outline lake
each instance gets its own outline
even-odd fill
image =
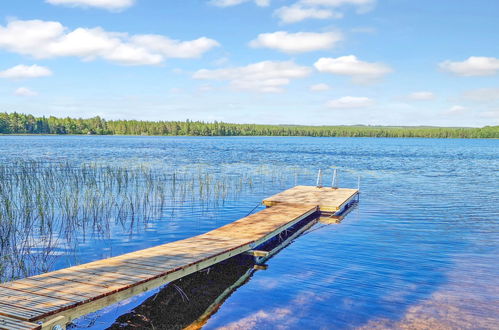
[[[179,172],[184,181],[193,183],[176,201],[161,206],[158,213],[131,223],[111,221],[103,228],[76,226],[70,240],[59,232],[49,251],[44,251],[45,268],[31,269],[31,273],[62,268],[129,252],[197,235],[231,222],[261,209],[258,203],[264,198],[298,184],[315,185],[317,169],[324,169],[324,185],[330,185],[333,167],[339,169],[339,186],[356,188],[360,177],[361,200],[341,223],[333,224],[318,223],[267,262],[269,268],[253,272],[243,284],[234,289],[204,325],[205,329],[230,328],[344,329],[357,328],[496,328],[499,321],[499,140],[364,138],[234,137],[149,137],[97,136],[0,136],[0,164],[7,165],[28,160],[42,163],[69,162],[74,166],[91,163],[95,166],[128,167],[146,166],[156,173]],[[175,296],[181,302],[171,309],[182,314],[182,304],[211,299],[204,291],[217,286],[221,292],[236,281],[247,270],[239,263],[222,265],[207,279],[195,277],[186,280],[192,289],[175,289],[174,285],[133,298],[77,320],[72,327],[100,329],[120,325],[116,320],[138,307],[152,314],[168,314],[159,302],[155,311],[150,298]],[[193,199],[189,192],[197,191],[202,181],[192,179],[201,176],[212,183],[218,180],[231,190],[221,197],[207,194]],[[32,243],[31,258],[41,252],[37,249],[43,243]],[[43,237],[34,233],[31,241],[39,242]],[[197,313],[186,308],[184,313]]]

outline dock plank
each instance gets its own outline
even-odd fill
[[[52,310],[53,307],[64,306],[72,303],[73,301],[66,299],[45,296],[33,293],[22,292],[20,291],[7,288],[0,288],[0,301],[3,303],[12,305],[16,306],[20,306],[31,307],[39,310],[46,309],[47,311]]]
[[[41,325],[24,321],[9,317],[0,315],[0,329],[5,330],[36,330],[41,329]]]
[[[15,306],[4,303],[0,301],[0,316],[2,316],[9,317],[14,319],[18,319],[22,321],[27,321],[35,317],[41,313],[45,313],[43,311],[34,309],[26,308],[25,308],[21,306]]]
[[[84,283],[72,281],[62,281],[58,278],[47,276],[43,277],[33,277],[20,280],[14,282],[6,283],[9,285],[25,284],[25,283],[30,285],[34,288],[39,288],[63,292],[69,290],[83,296],[94,296],[93,292],[107,292],[116,288],[122,287],[120,284],[104,285],[99,281],[98,283]]]
[[[20,291],[21,292],[37,294],[54,298],[62,298],[66,300],[76,301],[80,301],[86,297],[77,293],[71,290],[67,290],[64,292],[57,291],[49,289],[26,284],[24,283],[11,283],[6,285],[0,285],[0,288],[8,288],[14,290]]]

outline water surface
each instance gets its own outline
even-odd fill
[[[267,270],[255,272],[248,282],[233,292],[205,325],[205,329],[228,328],[288,328],[292,329],[355,328],[495,328],[499,322],[499,146],[499,140],[351,138],[222,137],[205,138],[187,137],[0,136],[0,162],[7,163],[18,158],[122,165],[147,164],[159,171],[174,168],[236,178],[249,175],[253,180],[237,188],[239,192],[220,203],[186,200],[180,204],[165,206],[160,216],[134,227],[132,231],[119,225],[111,226],[105,236],[81,232],[77,246],[66,246],[63,239],[55,249],[51,270],[137,250],[203,233],[247,215],[262,199],[296,184],[314,185],[317,168],[325,171],[324,183],[329,184],[333,166],[340,170],[339,182],[342,187],[357,187],[357,177],[361,177],[361,199],[356,208],[339,224],[326,225],[319,223],[269,261]],[[77,321],[75,327],[105,328],[150,297],[156,291],[111,307]]]

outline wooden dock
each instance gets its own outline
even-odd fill
[[[263,252],[254,250],[260,245],[306,218],[319,212],[336,213],[342,212],[358,195],[358,190],[353,189],[321,188],[305,186],[298,186],[262,201],[266,209],[204,234],[190,238],[123,255],[68,268],[11,282],[0,284],[0,329],[42,329],[65,328],[66,324],[77,318],[138,294],[153,289],[242,253],[253,252],[256,257]]]

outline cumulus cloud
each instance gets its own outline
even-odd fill
[[[330,89],[330,86],[324,83],[318,83],[320,84],[316,84],[312,85],[309,87],[310,91],[326,91]]]
[[[219,7],[229,7],[239,5],[248,2],[253,1],[257,6],[262,7],[266,7],[270,5],[270,0],[212,0],[208,2],[211,3],[209,4]]]
[[[100,8],[112,11],[119,11],[125,9],[134,5],[135,0],[46,0],[47,3],[54,5],[61,5],[75,7],[91,7]]]
[[[290,6],[284,6],[277,9],[274,13],[275,16],[279,18],[280,22],[285,24],[294,23],[309,19],[321,19],[338,18],[342,18],[343,16],[341,13],[335,12],[330,9],[319,8],[315,7],[304,6],[298,3]]]
[[[17,79],[21,79],[34,78],[50,76],[52,75],[52,71],[46,67],[35,65],[28,66],[24,65],[18,65],[3,71],[0,71],[0,78]]]
[[[338,32],[317,33],[309,32],[290,33],[283,31],[279,31],[272,33],[259,34],[257,38],[250,42],[250,46],[256,48],[269,48],[278,50],[287,53],[300,53],[313,51],[330,49],[343,39],[342,34]]]
[[[289,6],[284,6],[277,9],[273,14],[278,17],[282,23],[294,23],[309,19],[319,19],[340,18],[344,17],[342,13],[338,11],[341,7],[348,5],[356,7],[358,13],[364,13],[370,11],[374,6],[377,0],[300,0]]]
[[[354,82],[361,83],[370,82],[392,72],[392,69],[386,65],[381,63],[373,63],[361,61],[355,55],[349,55],[336,58],[320,58],[313,66],[319,71],[334,74],[350,76]]]
[[[343,109],[364,108],[370,106],[374,104],[373,100],[367,97],[358,97],[346,96],[338,99],[332,100],[327,103],[328,108],[339,109]]]
[[[136,45],[152,51],[157,52],[162,55],[169,58],[197,58],[201,56],[206,52],[215,47],[219,46],[219,43],[212,39],[202,37],[195,40],[182,42],[180,41],[170,39],[160,35],[136,35],[131,38],[132,43]]]
[[[29,89],[30,88],[23,87],[17,88],[14,92],[15,95],[20,96],[27,97],[34,96],[38,95],[38,93]]]
[[[229,81],[230,86],[239,90],[246,90],[267,93],[277,93],[283,91],[283,87],[289,84],[292,79],[302,78],[308,76],[311,72],[310,68],[298,65],[291,61],[264,61],[245,66],[212,70],[203,69],[196,72],[192,77],[196,79],[207,80],[214,80]]]
[[[412,100],[421,101],[428,100],[432,100],[436,98],[435,94],[431,92],[427,91],[417,91],[419,92],[414,92],[408,95],[408,98]]]
[[[13,52],[42,59],[66,56],[76,56],[88,61],[100,58],[123,65],[156,65],[162,63],[168,58],[190,58],[199,57],[205,52],[219,45],[217,41],[204,37],[189,41],[179,41],[160,35],[130,35],[126,33],[109,32],[99,27],[93,28],[78,28],[71,31],[58,22],[35,20],[26,21],[16,20],[8,23],[6,27],[0,26],[0,48]]]
[[[472,56],[464,61],[460,62],[455,62],[447,60],[439,64],[439,66],[442,70],[461,76],[491,76],[499,73],[499,58],[489,57],[482,57]]]

